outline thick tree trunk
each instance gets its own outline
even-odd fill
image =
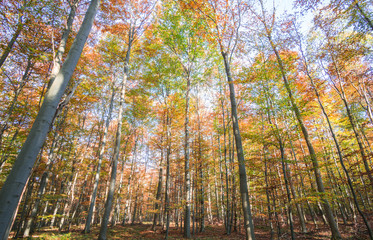
[[[19,202],[37,157],[44,142],[58,105],[65,90],[71,78],[91,29],[99,4],[99,0],[92,0],[83,21],[78,33],[63,65],[45,96],[44,101],[27,138],[15,162],[11,171],[0,192],[0,239],[7,239],[18,207]]]
[[[252,219],[249,199],[248,192],[248,188],[246,171],[245,162],[240,132],[238,122],[237,106],[236,101],[234,86],[227,54],[225,52],[221,52],[224,60],[225,69],[227,77],[230,93],[231,108],[232,112],[233,130],[235,138],[237,155],[239,167],[240,185],[240,191],[241,195],[242,207],[244,218],[244,226],[246,234],[246,239],[254,240],[255,239],[253,222]]]
[[[37,198],[36,197],[34,205],[32,209],[30,218],[27,220],[25,230],[23,234],[23,237],[28,237],[34,230],[34,225],[33,227],[35,217],[39,210],[39,206],[42,198],[44,194],[48,179],[51,174],[51,172],[56,155],[58,154],[61,148],[61,143],[60,143],[61,135],[59,135],[59,132],[60,128],[65,121],[67,114],[68,111],[66,110],[60,121],[57,125],[56,129],[54,132],[53,140],[51,146],[47,159],[48,159],[46,169],[43,173],[40,181]],[[58,142],[60,145],[57,150],[56,152]]]

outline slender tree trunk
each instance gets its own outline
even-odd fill
[[[367,227],[370,238],[373,239],[373,233],[368,221],[366,217],[360,208],[353,185],[353,184],[348,171],[344,163],[342,152],[338,141],[336,137],[328,115],[322,103],[319,92],[309,71],[308,64],[303,52],[302,47],[303,46],[300,46],[306,73],[311,83],[311,85],[314,91],[318,101],[318,103],[326,120],[327,120],[328,127],[336,147],[339,161],[346,176],[347,180],[356,208],[358,211],[364,222]]]
[[[240,185],[240,191],[241,195],[242,207],[244,218],[244,224],[246,236],[246,239],[254,240],[255,238],[254,231],[254,227],[252,219],[249,199],[245,162],[243,150],[241,137],[238,123],[238,119],[236,99],[235,95],[234,86],[227,54],[225,52],[221,52],[224,60],[225,69],[227,77],[230,93],[231,108],[232,112],[233,130],[235,138],[237,155],[239,167]]]
[[[187,239],[191,238],[190,225],[191,211],[190,207],[191,201],[191,190],[190,183],[191,185],[190,174],[190,165],[189,160],[190,156],[189,149],[189,103],[191,84],[190,78],[191,77],[187,76],[187,86],[185,100],[186,100],[185,111],[185,141],[184,145],[185,157],[185,198],[186,201],[185,206],[184,227],[184,235]]]
[[[71,226],[74,220],[77,213],[83,197],[87,183],[88,174],[86,174],[83,184],[81,187],[81,189],[79,197],[77,202],[74,207],[74,210],[71,216],[72,217],[68,219],[68,226],[67,231],[69,232],[71,228]]]
[[[302,233],[307,233],[307,230],[303,210],[300,204],[296,202],[295,204],[297,211],[301,227]],[[289,179],[289,183],[291,192],[295,201],[298,199],[297,195],[293,182],[291,175],[291,171],[290,170],[287,161],[285,164],[287,175]]]
[[[138,207],[138,195],[139,187],[139,183],[138,181],[137,187],[134,204],[134,208],[133,212],[132,217],[131,225],[134,225],[135,224],[136,216],[138,215],[136,215]]]
[[[229,216],[230,211],[229,204],[229,197],[230,199],[229,192],[229,187],[230,189],[229,182],[229,172],[227,156],[227,142],[226,144],[227,139],[226,134],[227,136],[227,129],[225,121],[225,110],[222,92],[221,94],[222,99],[221,102],[222,115],[223,133],[224,153],[224,157],[225,177],[225,188],[226,198],[225,205],[226,203],[225,210],[224,223],[226,232],[228,236],[230,233],[229,222],[230,214]],[[222,202],[224,205],[224,193],[223,191],[222,198]],[[223,179],[222,175],[224,174],[221,174],[222,179]],[[222,187],[223,185],[223,180],[222,182]]]
[[[161,159],[159,165],[159,173],[157,191],[156,195],[155,210],[154,216],[153,218],[152,231],[154,231],[157,224],[157,220],[159,215],[160,208],[160,204],[159,204],[161,196],[162,188],[163,170],[162,162],[163,160],[163,148],[161,147]],[[162,146],[162,142],[163,142],[161,138],[161,144]]]
[[[372,32],[373,30],[373,23],[369,17],[369,15],[363,11],[363,10],[360,5],[359,6],[358,0],[352,0],[353,3],[352,3],[356,8],[362,16],[366,23],[368,24],[371,29]]]
[[[52,142],[47,159],[48,159],[46,169],[43,173],[40,182],[39,188],[38,190],[38,194],[31,212],[31,215],[26,224],[25,230],[23,234],[23,237],[28,237],[34,230],[34,220],[39,210],[39,206],[42,198],[44,194],[48,179],[51,174],[51,172],[56,155],[58,154],[62,146],[60,142],[61,136],[59,133],[60,128],[65,121],[67,114],[67,109],[62,117],[62,118],[58,124],[54,133]],[[57,144],[60,143],[59,149],[56,152]]]
[[[337,224],[333,215],[331,206],[325,196],[325,190],[318,161],[317,158],[316,153],[310,140],[308,132],[304,125],[302,118],[301,113],[296,103],[289,83],[285,73],[285,69],[283,65],[282,60],[279,53],[276,48],[274,43],[272,40],[271,34],[267,28],[267,37],[276,56],[277,61],[279,66],[286,90],[289,96],[290,102],[294,112],[300,128],[302,132],[307,145],[312,163],[318,190],[321,194],[321,198],[326,217],[332,233],[332,239],[341,239],[341,236],[339,232]]]
[[[128,178],[127,187],[127,194],[125,206],[123,219],[122,224],[122,226],[125,226],[127,215],[129,216],[129,221],[130,219],[130,214],[127,213],[130,212],[131,200],[131,182],[134,172],[134,167],[136,155],[137,145],[137,140],[138,142],[137,136],[136,136],[133,152],[133,157],[132,157],[130,174]]]
[[[170,221],[170,198],[169,194],[170,176],[170,164],[171,144],[171,120],[169,116],[168,108],[167,106],[166,121],[166,149],[166,173],[165,194],[165,208],[166,224],[166,228],[165,239],[167,239],[168,238]]]
[[[318,227],[316,219],[316,216],[313,209],[310,204],[307,198],[306,202],[314,224],[317,230]],[[298,161],[293,145],[292,141],[289,135],[289,140],[292,152],[291,150],[291,152],[294,160],[296,164],[296,166],[299,172],[299,166]],[[300,193],[301,198],[302,196],[302,191],[304,196],[306,196],[305,191],[304,192],[305,187],[304,183],[303,176],[299,175],[301,185],[300,187],[301,191],[299,191]]]
[[[121,198],[121,196],[123,183],[123,179],[124,171],[125,167],[124,167],[126,159],[125,158],[127,146],[129,139],[130,136],[128,136],[126,140],[125,145],[123,152],[123,156],[121,162],[122,162],[121,173],[119,183],[118,190],[117,194],[118,196],[116,200],[116,204],[115,206],[111,224],[111,227],[114,227],[117,223],[119,220],[120,212],[121,206],[120,208],[122,196]],[[152,179],[151,177],[150,186],[152,185]]]
[[[32,179],[31,180],[28,184],[26,196],[24,198],[24,202],[23,209],[21,213],[21,215],[16,228],[14,229],[17,229],[15,234],[14,238],[17,238],[16,239],[20,237],[21,231],[22,230],[26,220],[25,217],[26,219],[27,208],[27,204],[31,196],[33,188],[34,182],[36,180]]]
[[[39,188],[38,192],[37,197],[35,200],[35,201],[34,205],[32,209],[30,218],[28,219],[26,223],[26,227],[24,232],[23,237],[28,237],[33,229],[34,219],[39,209],[39,205],[41,201],[42,196],[43,197],[47,182],[47,176],[50,170],[49,168],[49,170],[43,173]]]
[[[23,23],[22,19],[24,14],[24,12],[28,4],[26,0],[24,0],[22,8],[20,10],[19,16],[18,18],[17,27],[15,31],[12,36],[11,40],[8,43],[5,49],[0,58],[0,68],[1,68],[9,55],[13,47],[13,46],[20,34],[23,29],[24,24]]]
[[[295,199],[296,197],[294,188],[292,184],[289,168],[285,158],[285,149],[283,139],[279,130],[278,125],[275,118],[272,122],[271,115],[272,110],[273,112],[273,107],[272,100],[268,94],[269,90],[267,86],[264,86],[264,90],[266,98],[267,106],[268,110],[267,111],[267,115],[269,123],[274,129],[275,135],[278,141],[281,155],[281,160],[282,172],[283,172],[288,202],[288,206],[289,222],[291,234],[291,239],[295,239],[292,211],[291,198],[291,191]],[[303,233],[307,231],[305,225],[303,216],[298,203],[295,203],[301,224],[302,229]]]
[[[271,240],[274,239],[274,232],[272,220],[272,215],[270,198],[269,189],[268,172],[268,163],[266,155],[266,146],[263,146],[263,154],[265,166],[265,174],[266,192],[267,206],[268,216],[268,220],[270,228],[270,238]]]
[[[286,191],[287,195],[288,203],[287,209],[288,209],[289,220],[291,235],[292,240],[295,240],[295,236],[293,222],[292,210],[291,201],[291,195],[289,185],[289,177],[286,170],[285,163],[285,153],[283,143],[281,139],[279,139],[279,143],[281,155],[281,162],[282,170],[284,177]]]
[[[131,44],[128,47],[126,58],[124,75],[122,80],[121,87],[121,91],[119,107],[118,118],[118,123],[116,135],[114,154],[112,163],[112,167],[109,186],[109,189],[105,205],[105,209],[103,219],[101,226],[99,235],[98,240],[107,240],[107,231],[109,220],[110,214],[112,209],[112,205],[114,197],[115,186],[116,180],[117,167],[120,151],[122,127],[122,121],[124,102],[125,92],[128,73],[128,67],[130,52]]]
[[[6,116],[3,121],[4,123],[0,125],[0,147],[2,147],[2,141],[4,133],[7,130],[10,118],[11,118],[14,110],[16,106],[18,99],[18,98],[27,82],[30,76],[32,71],[31,70],[34,64],[30,55],[28,58],[26,67],[20,83],[18,88],[15,91],[9,107],[6,112]],[[5,161],[6,161],[7,157],[2,157],[0,163],[0,169],[2,165]]]
[[[220,178],[220,182],[221,204],[221,217],[223,218],[224,224],[226,223],[224,213],[224,188],[223,190],[224,183],[224,179],[223,175],[224,175],[222,166],[222,162],[223,160],[221,154],[221,149],[220,138],[218,134],[217,138],[218,137],[219,156],[219,166]],[[226,225],[225,226],[226,228]]]
[[[15,162],[11,171],[0,192],[0,239],[7,239],[21,198],[35,162],[45,140],[57,108],[57,107],[73,73],[82,52],[84,46],[90,32],[99,4],[99,0],[92,0],[87,11],[82,24],[71,48],[65,62],[45,96],[44,101],[27,138]]]
[[[111,119],[112,112],[115,93],[115,89],[116,88],[112,87],[112,91],[109,108],[108,115],[105,122],[103,137],[100,147],[99,153],[99,157],[97,165],[97,168],[95,176],[95,180],[89,208],[88,214],[86,220],[84,231],[84,233],[89,233],[90,231],[90,227],[92,220],[93,213],[97,195],[97,191],[99,182],[100,175],[102,162],[104,154],[106,143],[108,130]]]
[[[200,227],[199,231],[204,233],[205,229],[205,224],[204,219],[205,221],[205,215],[204,192],[204,173],[203,175],[204,167],[204,163],[202,157],[202,141],[201,130],[202,132],[201,125],[201,121],[199,111],[199,96],[197,96],[197,107],[196,112],[197,110],[198,128],[198,159],[200,163],[199,169],[200,185],[201,183],[200,190]],[[197,93],[199,89],[197,86]]]
[[[63,230],[65,222],[65,219],[68,218],[70,211],[71,207],[71,203],[74,199],[74,197],[76,181],[78,175],[79,174],[75,172],[76,166],[76,156],[73,156],[72,168],[67,185],[66,190],[67,190],[67,194],[66,195],[68,196],[66,200],[65,199],[65,204],[63,208],[62,215],[59,225],[59,232],[61,232]]]
[[[340,89],[338,89],[336,82],[333,80],[328,71],[327,72],[328,75],[334,87],[334,88],[340,97],[345,107],[348,118],[356,139],[360,152],[366,173],[370,182],[372,188],[373,190],[373,175],[372,175],[368,161],[368,158],[366,154],[364,149],[364,145],[359,134],[357,130],[357,125],[354,118],[349,105],[346,94],[343,87],[341,74],[339,69],[337,65],[337,62],[334,55],[330,50],[329,53],[331,57],[333,66],[337,75],[338,80]]]

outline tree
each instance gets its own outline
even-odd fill
[[[99,0],[92,0],[86,14],[77,36],[64,63],[47,93],[37,117],[29,134],[13,166],[12,170],[0,192],[0,201],[1,205],[0,212],[0,236],[5,239],[8,237],[20,199],[30,175],[37,156],[44,142],[60,100],[66,88],[76,66],[83,49],[84,45],[92,27],[94,18],[98,8]]]
[[[306,128],[305,128],[299,108],[296,103],[288,80],[286,74],[284,65],[282,59],[272,38],[271,30],[273,26],[268,26],[266,22],[270,21],[266,19],[265,13],[263,5],[263,1],[260,1],[262,9],[262,15],[261,22],[262,22],[266,32],[266,36],[269,42],[271,47],[275,54],[281,73],[285,87],[289,96],[290,102],[294,112],[300,128],[302,132],[308,148],[312,162],[314,170],[315,178],[317,184],[318,190],[321,194],[325,194],[325,189],[321,174],[319,165],[315,151],[313,145],[310,140],[309,134]],[[337,224],[333,215],[331,207],[328,201],[324,195],[321,196],[324,210],[330,227],[332,232],[332,239],[341,239]]]
[[[231,114],[233,126],[233,131],[236,145],[236,149],[239,166],[240,186],[240,190],[244,220],[244,224],[246,235],[246,239],[255,239],[254,228],[251,214],[251,210],[248,193],[247,177],[246,172],[245,161],[238,119],[236,96],[231,68],[231,62],[232,56],[235,52],[239,39],[239,33],[241,25],[241,19],[246,5],[241,1],[217,1],[207,1],[207,9],[202,5],[192,0],[192,4],[196,4],[195,8],[206,18],[206,22],[213,31],[212,35],[218,47],[224,62],[226,76],[228,83],[230,95],[231,110]]]

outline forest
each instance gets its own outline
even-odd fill
[[[0,8],[0,239],[244,239],[248,240],[297,239],[373,239],[373,0],[47,0],[1,0]]]

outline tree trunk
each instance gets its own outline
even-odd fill
[[[95,180],[89,208],[88,214],[86,220],[84,231],[84,233],[89,233],[90,231],[90,227],[92,220],[93,212],[96,200],[99,181],[101,168],[102,161],[104,154],[105,149],[108,130],[111,119],[112,112],[115,93],[115,89],[113,85],[112,90],[112,94],[111,96],[109,108],[108,115],[105,122],[103,137],[100,147],[98,163],[97,164],[97,168],[95,176]]]
[[[238,123],[238,119],[236,99],[235,95],[234,86],[227,54],[225,52],[221,52],[224,60],[225,69],[227,77],[230,93],[231,108],[232,112],[233,130],[235,138],[237,155],[239,165],[240,187],[243,214],[244,216],[244,224],[246,236],[246,239],[254,240],[255,239],[253,222],[252,219],[249,199],[245,162],[243,150],[241,137]]]
[[[204,219],[205,221],[205,215],[204,194],[204,175],[203,173],[204,169],[204,165],[202,157],[202,149],[201,122],[199,111],[199,96],[197,96],[197,107],[196,111],[197,111],[198,131],[198,159],[200,164],[199,169],[200,185],[201,183],[200,190],[200,227],[199,231],[204,233],[205,229],[205,224]],[[197,94],[198,92],[199,88],[197,86]]]
[[[351,178],[344,163],[342,152],[338,141],[336,137],[328,115],[322,103],[319,92],[309,71],[308,64],[306,58],[303,53],[302,46],[300,46],[301,56],[302,54],[303,62],[305,67],[306,73],[311,83],[311,85],[314,91],[317,98],[318,103],[326,120],[327,120],[328,127],[334,142],[337,152],[339,161],[346,176],[347,180],[356,208],[358,211],[364,222],[367,227],[370,238],[373,239],[373,233],[368,221],[366,217],[360,208],[356,195]]]
[[[53,67],[51,71],[50,78],[48,83],[47,90],[52,86],[53,82],[61,68],[63,55],[65,51],[68,38],[72,28],[76,12],[77,7],[79,0],[73,0],[73,1],[70,5],[70,12],[67,19],[66,25],[61,38],[55,57],[53,63]]]
[[[358,0],[352,0],[353,3],[351,4],[354,4],[357,9],[371,29],[372,32],[373,30],[373,24],[368,14],[364,12],[360,5],[359,6]]]
[[[191,201],[191,185],[190,174],[189,157],[190,159],[189,152],[189,103],[191,83],[189,76],[187,78],[187,86],[185,100],[186,100],[185,111],[185,141],[184,145],[185,157],[185,201],[186,199],[185,207],[184,228],[184,235],[187,239],[191,238],[190,225],[191,211],[190,207]]]
[[[87,11],[82,24],[71,48],[65,62],[45,96],[44,101],[27,138],[0,192],[0,239],[7,239],[19,204],[20,199],[24,191],[27,182],[29,178],[36,159],[45,140],[57,108],[57,107],[73,73],[82,52],[84,46],[90,32],[99,4],[99,0],[92,0]]]
[[[277,50],[273,42],[270,34],[267,29],[267,37],[276,56],[277,61],[279,66],[286,90],[289,96],[290,102],[294,112],[300,128],[302,132],[307,145],[312,163],[318,190],[321,194],[321,199],[328,223],[332,232],[332,239],[341,239],[341,236],[339,232],[337,224],[333,215],[331,207],[328,201],[325,196],[325,190],[317,158],[316,153],[310,140],[308,132],[303,123],[300,111],[294,99],[293,94],[286,76],[284,67],[280,55]]]
[[[24,23],[23,25],[22,19],[24,14],[24,12],[28,4],[26,0],[24,0],[23,3],[23,5],[19,14],[16,31],[13,34],[11,39],[8,43],[5,49],[0,58],[0,68],[2,67],[12,49],[14,44],[19,36],[23,28]]]
[[[331,51],[329,51],[329,53],[331,57],[333,66],[336,72],[339,83],[340,88],[339,90],[336,84],[336,83],[332,78],[328,71],[327,73],[334,87],[334,88],[340,97],[345,107],[348,118],[356,139],[360,152],[363,161],[364,167],[372,188],[373,190],[373,178],[368,161],[368,158],[365,152],[363,143],[359,134],[357,130],[357,125],[351,111],[342,82],[342,78],[339,70],[337,64],[335,57]]]
[[[159,166],[159,173],[157,190],[156,194],[155,211],[153,218],[152,231],[154,231],[157,223],[157,219],[159,215],[160,208],[160,204],[159,204],[161,196],[162,188],[163,170],[162,164],[163,158],[163,148],[161,147],[161,158]],[[162,145],[163,140],[161,138],[161,145]]]
[[[27,82],[30,76],[32,71],[31,70],[34,64],[30,55],[28,58],[26,67],[20,83],[18,87],[14,92],[14,95],[12,99],[9,107],[6,112],[6,115],[3,121],[4,123],[0,125],[0,149],[2,146],[2,141],[4,133],[7,130],[10,118],[11,118],[14,110],[16,106],[18,99],[18,98]],[[0,163],[0,169],[2,165],[5,161],[6,161],[7,157],[2,157]]]
[[[126,222],[126,218],[127,214],[129,215],[129,220],[131,215],[127,213],[130,212],[131,198],[131,182],[134,172],[134,167],[136,155],[137,145],[137,140],[138,142],[137,136],[136,136],[133,152],[133,157],[132,157],[130,174],[128,178],[127,187],[127,194],[125,206],[123,219],[122,224],[122,226],[124,226]]]
[[[26,220],[27,206],[27,204],[30,198],[31,198],[33,187],[35,181],[34,178],[29,181],[29,182],[27,186],[27,192],[25,197],[24,195],[24,203],[22,212],[16,228],[15,227],[16,231],[14,238],[20,238],[21,230],[22,230]]]
[[[274,232],[272,220],[272,214],[270,198],[269,190],[268,171],[268,161],[266,155],[267,148],[264,144],[263,149],[263,154],[265,166],[265,175],[266,193],[267,206],[268,216],[268,220],[270,228],[270,239],[273,240],[274,238]]]
[[[170,164],[171,144],[171,120],[169,116],[168,109],[167,107],[166,118],[166,168],[166,173],[165,194],[165,206],[166,224],[166,228],[165,239],[169,238],[168,237],[169,232],[170,216],[170,199],[169,195],[170,175]]]
[[[130,52],[131,44],[128,47],[125,65],[125,69],[124,74],[121,85],[121,91],[119,107],[118,118],[118,124],[116,134],[115,147],[113,155],[112,167],[109,186],[109,189],[105,205],[105,209],[103,219],[102,221],[99,235],[98,240],[107,240],[107,231],[110,214],[112,209],[112,205],[114,197],[115,186],[116,180],[117,167],[120,151],[122,127],[122,121],[124,102],[125,92],[128,73],[128,67]]]

